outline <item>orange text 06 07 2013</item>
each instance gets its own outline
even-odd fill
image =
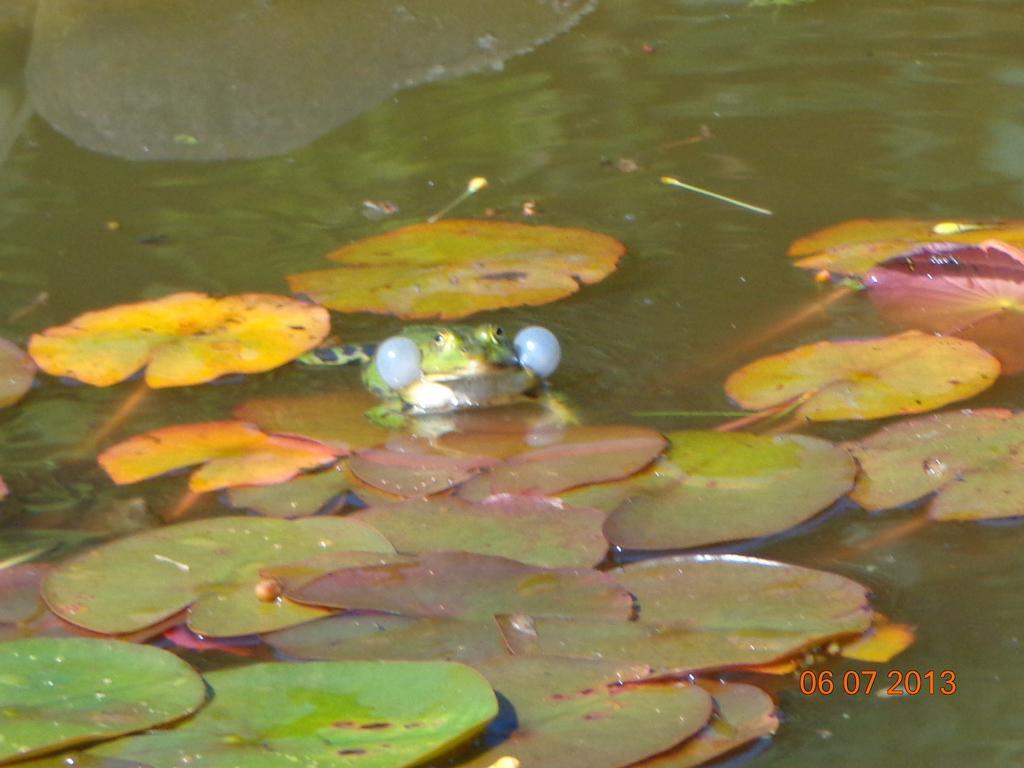
[[[884,673],[874,670],[849,670],[840,673],[829,670],[804,670],[799,677],[800,692],[806,695],[846,695],[850,696],[875,694],[885,696],[952,695],[958,691],[956,673],[950,669],[921,671],[914,669],[903,670],[893,669]]]

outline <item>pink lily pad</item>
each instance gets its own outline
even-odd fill
[[[362,481],[377,489],[394,495],[411,498],[422,497],[446,490],[468,479],[483,469],[497,464],[496,460],[485,458],[460,458],[419,451],[402,451],[383,449],[370,449],[353,456],[348,462],[350,471]]]

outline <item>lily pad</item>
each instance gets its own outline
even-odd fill
[[[0,477],[0,500],[3,500],[9,494],[9,490],[7,486],[2,477]]]
[[[185,763],[196,768],[285,768],[289,766],[329,766],[369,768],[400,768],[426,761],[473,737],[497,714],[497,704],[491,687],[476,671],[462,665],[443,662],[306,662],[258,664],[210,673],[205,677],[213,692],[212,702],[194,717],[174,729],[113,741],[91,750],[93,754],[138,760],[157,766]]]
[[[555,444],[518,454],[460,486],[457,493],[460,497],[478,501],[501,494],[548,496],[583,485],[614,480],[630,476],[650,464],[661,454],[667,443],[664,437],[656,431],[639,427],[615,426],[611,427],[578,427],[566,431]]]
[[[301,475],[286,482],[267,486],[241,487],[230,488],[227,492],[228,503],[234,508],[251,510],[268,517],[291,518],[314,515],[326,506],[330,501],[347,492],[351,484],[345,463],[341,463],[322,471],[310,474]]]
[[[709,724],[694,737],[677,748],[658,756],[645,763],[645,768],[693,768],[739,749],[753,741],[771,736],[777,731],[779,724],[775,703],[766,692],[754,686],[741,683],[725,683],[699,679],[698,684],[712,695],[715,703],[715,712]]]
[[[725,384],[726,393],[744,408],[763,409],[792,403],[798,416],[813,421],[882,418],[895,415],[925,412],[974,395],[990,387],[999,375],[1000,368],[997,360],[972,342],[956,338],[934,336],[916,331],[908,331],[898,335],[871,339],[814,343],[756,360],[731,374]]]
[[[0,337],[0,409],[9,406],[20,400],[31,387],[35,376],[36,367],[31,358],[16,345]]]
[[[290,658],[332,660],[445,660],[471,663],[507,653],[501,633],[494,621],[472,621],[448,618],[428,618],[376,613],[341,613],[264,635],[262,639],[280,654]]]
[[[851,497],[868,510],[879,510],[901,506],[935,494],[928,506],[928,516],[937,520],[969,520],[1023,516],[1024,512],[1024,463],[1020,455],[1024,447],[1024,414],[1000,409],[982,409],[941,413],[891,424],[860,441],[849,444],[849,448],[863,469]]]
[[[1024,252],[1000,241],[987,241],[977,246],[927,247],[882,263],[870,271],[865,281],[868,295],[886,317],[904,326],[967,338],[993,353],[1000,361],[1004,373],[1016,373],[1024,369],[1024,262]]]
[[[385,443],[391,433],[365,417],[364,412],[371,407],[380,404],[378,400],[364,390],[354,391],[340,391],[301,396],[250,400],[235,408],[233,416],[256,424],[268,432],[305,437],[345,451],[359,451]]]
[[[670,434],[671,447],[666,459],[681,470],[675,483],[650,493],[632,495],[619,505],[605,525],[605,532],[612,544],[631,549],[682,549],[720,542],[764,536],[784,531],[812,517],[851,489],[858,468],[844,449],[823,440],[802,436],[765,436],[707,431],[689,431]]]
[[[348,550],[388,553],[394,550],[382,535],[363,523],[339,518],[310,518],[288,521],[265,518],[221,517],[174,525],[131,536],[100,546],[62,564],[45,583],[43,593],[52,611],[69,622],[98,632],[119,633],[141,629],[188,609],[188,627],[199,635],[230,636],[263,632],[320,617],[326,612],[280,600],[261,601],[256,593],[261,568],[308,560],[321,553]]]
[[[290,289],[341,312],[372,312],[412,319],[434,318],[455,319],[486,310],[550,303],[578,291],[581,284],[596,283],[614,271],[626,248],[611,236],[585,230],[494,221],[447,220],[434,223],[416,224],[350,244],[327,255],[342,267],[288,276]]]
[[[732,555],[694,555],[649,560],[610,571],[609,575],[629,590],[639,602],[639,615],[637,621],[617,622],[517,615],[501,617],[498,621],[510,651],[516,655],[545,655],[646,664],[682,672],[762,664],[784,658],[831,639],[863,632],[872,621],[866,588],[838,575],[771,561]]]
[[[381,531],[400,553],[419,554],[434,550],[457,550],[514,559],[528,564],[551,568],[592,566],[604,560],[609,544],[602,533],[605,514],[598,510],[566,505],[554,500],[532,497],[500,497],[479,504],[452,497],[435,499],[376,506],[349,516],[367,523]]]
[[[504,558],[460,552],[433,552],[414,558],[405,558],[392,564],[340,569],[286,593],[289,598],[306,604],[352,610],[370,610],[410,616],[488,620],[497,613],[529,612],[535,615],[584,616],[626,620],[632,613],[632,597],[607,574],[587,569],[545,569]]]
[[[201,492],[241,485],[273,484],[289,480],[304,469],[316,468],[336,459],[341,451],[310,440],[264,433],[254,425],[239,421],[220,421],[168,426],[134,436],[103,451],[97,459],[116,484],[129,484],[197,464],[205,465],[190,476],[189,486],[192,491]]]
[[[997,238],[1018,246],[1024,246],[1024,220],[984,222],[899,219],[853,220],[829,227],[799,239],[790,245],[789,256],[800,258],[796,265],[805,269],[826,270],[833,274],[864,277],[874,266],[894,257],[910,253],[929,243],[977,244],[992,238]]]
[[[174,721],[196,710],[206,699],[206,690],[201,677],[175,655],[154,647],[113,641],[54,638],[33,638],[0,643],[0,701],[4,702],[0,718],[0,763],[41,754],[90,741],[110,738]]]
[[[633,683],[638,671],[618,669],[608,664],[564,660],[511,658],[497,660],[476,666],[500,694],[512,704],[515,712],[514,728],[498,720],[487,733],[487,742],[502,739],[463,764],[469,768],[487,768],[504,756],[511,756],[524,766],[556,765],[560,768],[615,768],[633,764],[673,747],[701,730],[712,716],[712,698],[703,688],[687,682]]]
[[[323,308],[284,297],[265,294],[245,294],[217,299],[201,293],[178,293],[156,300],[117,306],[80,315],[69,324],[48,329],[30,339],[29,351],[39,368],[52,375],[70,377],[95,386],[108,386],[123,381],[146,366],[145,380],[150,387],[168,387],[201,384],[227,374],[263,372],[281,366],[318,345],[330,331],[329,313]]]
[[[498,463],[493,459],[477,457],[462,458],[418,451],[413,452],[382,449],[371,449],[358,454],[349,460],[349,468],[353,475],[372,487],[390,494],[410,498],[422,497],[447,490],[477,474],[480,470]]]

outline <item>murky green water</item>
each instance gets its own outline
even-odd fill
[[[606,1],[570,31],[495,70],[396,92],[306,147],[273,158],[218,163],[130,162],[86,151],[22,108],[31,3],[10,0],[0,13],[0,157],[11,147],[0,169],[0,335],[24,344],[29,334],[89,309],[183,290],[284,292],[284,274],[322,267],[322,255],[337,244],[422,219],[451,199],[473,175],[486,175],[492,184],[459,212],[479,216],[489,206],[516,221],[524,201],[536,201],[536,221],[604,230],[626,242],[630,252],[618,274],[558,305],[499,313],[508,325],[541,322],[561,336],[566,356],[556,381],[593,421],[632,420],[636,410],[728,408],[720,382],[733,365],[808,340],[866,335],[889,330],[866,303],[851,297],[787,334],[744,351],[743,343],[820,294],[810,277],[789,267],[784,253],[790,240],[819,227],[856,217],[1018,217],[1024,197],[1024,68],[1019,2],[819,1],[773,9],[728,2]],[[959,764],[1000,767],[1024,761],[1018,702],[1024,697],[1022,528],[1018,525],[934,525],[850,559],[842,551],[913,511],[875,517],[849,510],[785,540],[748,549],[756,553],[845,573],[875,587],[879,609],[919,627],[918,645],[882,669],[955,670],[960,690],[953,696],[807,698],[790,689],[781,695],[785,724],[771,748],[752,762],[760,766]],[[13,488],[0,519],[7,527],[103,526],[112,503],[143,494],[154,511],[180,494],[180,479],[114,490],[79,446],[134,385],[97,390],[44,380],[23,405],[0,414],[0,472]],[[152,393],[120,435],[176,421],[221,417],[243,398],[331,388],[325,375],[289,369],[221,386]],[[663,186],[664,173],[773,209],[768,219]],[[335,330],[350,339],[383,336],[400,325],[394,319],[336,317]],[[1004,380],[977,403],[1024,407],[1019,378]],[[362,214],[362,200],[391,200],[401,209],[395,217],[373,222]],[[9,317],[44,291],[50,301],[32,313]],[[176,71],[155,71],[150,88],[174,82]],[[859,434],[858,429],[833,427],[820,431],[831,438]],[[662,430],[700,422],[647,419]],[[382,67],[369,50],[350,66]],[[48,77],[82,78],[82,71],[57,68]],[[615,166],[619,159],[634,160],[640,169],[627,174]],[[295,34],[322,37],[321,24]]]

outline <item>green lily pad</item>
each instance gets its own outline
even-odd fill
[[[54,638],[32,638],[0,643],[0,736],[0,763],[50,752],[84,742],[110,738],[167,723],[195,711],[206,699],[206,690],[201,677],[175,655],[154,647],[113,641]]]
[[[434,223],[416,224],[347,245],[327,255],[342,267],[287,276],[290,289],[330,308],[343,312],[372,312],[408,318],[461,318],[481,311],[526,305],[533,306],[556,301],[579,290],[580,285],[598,282],[614,271],[626,248],[611,236],[585,230],[494,221],[447,220]]]
[[[235,408],[233,414],[236,418],[255,423],[267,432],[304,437],[344,451],[359,451],[384,443],[391,433],[365,417],[365,411],[381,402],[362,389],[299,396],[248,400]]]
[[[744,408],[759,410],[792,403],[798,416],[813,421],[826,421],[846,419],[871,419],[929,411],[955,401],[968,398],[990,387],[999,375],[999,361],[974,343],[953,337],[940,337],[909,330],[899,335],[872,339],[833,342],[827,341],[802,346],[781,354],[764,357],[732,373],[725,384],[726,393]]]
[[[292,521],[265,518],[221,517],[174,525],[134,535],[106,544],[62,564],[45,583],[43,593],[52,611],[67,621],[101,633],[122,633],[143,629],[188,608],[188,627],[197,634],[221,637],[268,631],[322,616],[324,611],[279,600],[261,601],[256,593],[261,568],[307,560],[323,552],[352,550],[389,553],[394,550],[381,534],[366,524],[339,518],[309,518]]]
[[[9,406],[20,400],[31,387],[36,373],[36,367],[27,353],[14,344],[0,337],[0,409]]]
[[[41,585],[53,566],[48,564],[23,564],[0,570],[0,642],[14,639],[45,636],[54,637],[66,637],[75,635],[74,627],[61,621],[49,611],[40,594]]]
[[[606,574],[588,569],[544,569],[504,558],[460,552],[434,552],[390,564],[340,569],[287,593],[289,598],[306,604],[352,610],[371,610],[410,616],[488,620],[496,613],[529,612],[538,615],[574,615],[626,620],[632,613],[632,597]]]
[[[547,655],[648,664],[678,671],[691,671],[762,664],[780,659],[840,636],[861,633],[870,626],[871,612],[865,587],[837,575],[771,561],[732,555],[693,555],[650,560],[609,571],[609,575],[629,590],[640,604],[638,621],[619,622],[512,615],[500,617],[499,624],[511,652],[516,655]]]
[[[790,247],[788,255],[799,258],[795,265],[804,269],[825,270],[833,274],[863,277],[876,265],[891,258],[908,253],[927,243],[946,243],[979,244],[994,237],[1020,247],[1024,245],[1024,220],[983,222],[898,219],[862,220],[849,221],[820,230],[797,240]]]
[[[712,716],[712,698],[702,687],[689,683],[620,683],[636,678],[636,670],[621,670],[607,664],[563,660],[506,658],[478,665],[478,669],[514,707],[516,719],[514,730],[498,721],[488,734],[488,740],[503,739],[463,764],[468,768],[486,768],[505,755],[516,758],[524,766],[556,765],[560,768],[615,768],[633,764],[675,746],[701,730]]]
[[[496,460],[476,457],[463,458],[423,452],[407,452],[383,449],[370,449],[352,457],[348,462],[351,473],[368,485],[384,492],[403,497],[421,497],[444,491],[470,478],[483,469],[496,464]]]
[[[314,515],[326,506],[330,501],[347,492],[351,484],[345,464],[340,463],[323,471],[301,475],[287,482],[268,486],[233,487],[227,490],[227,501],[232,508],[251,510],[268,517],[283,518],[293,518]]]
[[[531,497],[501,497],[482,503],[469,502],[455,497],[444,497],[430,500],[412,500],[401,503],[376,506],[348,517],[368,523],[382,532],[400,553],[420,554],[433,550],[456,550],[510,558],[527,564],[553,568],[594,566],[603,560],[608,548],[608,542],[602,533],[605,514],[599,510],[570,506],[554,500]]]
[[[507,654],[501,633],[494,621],[468,621],[462,619],[402,616],[391,614],[357,614],[341,613],[264,635],[262,639],[279,653],[290,658],[332,660],[441,660],[471,662]]]
[[[578,427],[566,431],[555,444],[521,453],[468,481],[458,488],[457,495],[470,500],[480,501],[490,497],[504,494],[517,495],[550,496],[578,486],[615,480],[632,475],[650,464],[661,454],[667,443],[660,433],[646,428],[625,426],[606,427]]]
[[[681,549],[727,541],[765,536],[784,531],[812,517],[851,489],[858,468],[846,451],[823,440],[802,436],[762,436],[732,432],[688,431],[669,434],[671,447],[666,459],[681,470],[675,482],[653,493],[631,496],[618,506],[605,525],[605,532],[612,544],[631,549]]]
[[[212,702],[194,717],[174,729],[113,741],[91,750],[93,754],[138,760],[157,766],[187,764],[196,768],[281,768],[308,767],[400,768],[425,761],[473,737],[497,714],[497,704],[491,686],[475,671],[462,665],[443,662],[306,662],[260,664],[209,673],[205,678],[213,691]]]
[[[928,516],[936,520],[969,520],[1023,516],[1024,509],[1024,414],[1000,409],[982,409],[941,413],[894,423],[848,446],[863,468],[851,497],[870,511],[901,506],[935,494],[928,506]]]
[[[723,755],[731,753],[755,740],[771,736],[777,731],[779,724],[775,703],[766,692],[752,685],[701,680],[697,683],[712,695],[715,703],[715,712],[709,724],[694,737],[677,748],[658,756],[645,763],[645,768],[695,768]]]

